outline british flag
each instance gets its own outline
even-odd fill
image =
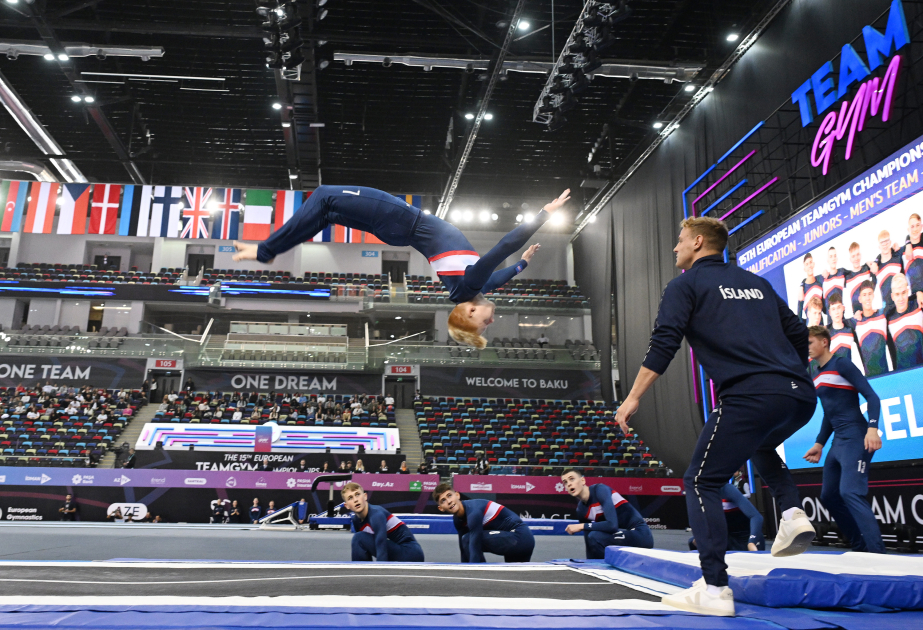
[[[240,189],[220,188],[215,190],[217,215],[213,223],[213,231],[212,238],[227,240],[235,240],[239,238],[239,229],[242,206],[242,193]]]
[[[213,191],[211,188],[194,187],[196,188],[185,187],[185,194],[189,207],[182,209],[183,228],[179,238],[192,239],[209,239],[208,223],[209,213],[205,206]]]

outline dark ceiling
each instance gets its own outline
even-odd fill
[[[289,188],[289,173],[299,174],[294,186],[310,189],[318,182],[372,186],[396,193],[419,193],[435,204],[451,175],[471,124],[463,115],[476,109],[488,72],[361,63],[334,62],[315,73],[315,57],[309,54],[299,83],[281,81],[264,66],[260,30],[253,0],[37,0],[32,7],[40,19],[19,13],[26,1],[0,3],[0,39],[92,44],[162,46],[166,55],[147,61],[126,57],[74,58],[65,63],[22,54],[15,60],[0,57],[0,71],[88,179],[103,182],[132,182],[126,162],[132,160],[145,183]],[[689,97],[680,83],[596,77],[562,130],[551,132],[532,121],[532,110],[546,79],[545,75],[510,72],[500,81],[487,109],[495,116],[483,124],[459,185],[456,204],[476,203],[513,216],[522,201],[554,196],[564,187],[578,188],[583,180],[611,177],[653,139],[652,123],[678,111]],[[306,52],[316,53],[318,60],[336,53],[410,54],[489,59],[502,43],[514,2],[507,0],[328,0],[326,19],[317,21],[315,1],[300,3]],[[671,63],[696,62],[706,66],[696,79],[700,84],[734,50],[725,35],[748,32],[774,2],[767,0],[631,0],[632,16],[617,27],[618,43],[605,53],[610,59]],[[508,58],[551,62],[566,40],[584,3],[580,0],[526,0],[523,14],[531,29],[517,33]],[[48,161],[4,109],[0,113],[0,160]],[[156,82],[119,79],[124,84],[72,83],[69,78],[112,80],[85,72],[126,73],[224,78],[225,92],[196,91],[213,86],[200,81]],[[612,140],[598,153],[600,172],[594,175],[586,157],[606,123]],[[97,114],[70,99],[80,88],[96,98]],[[270,106],[279,100],[294,107],[281,113]],[[596,191],[581,189],[575,199],[584,201]],[[282,116],[293,116],[293,127],[282,128]],[[117,138],[105,136],[103,117]]]

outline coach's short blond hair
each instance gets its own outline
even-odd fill
[[[711,217],[693,217],[682,220],[679,227],[688,229],[692,234],[703,236],[705,245],[710,249],[718,251],[723,251],[727,245],[728,239],[728,229],[725,222]]]

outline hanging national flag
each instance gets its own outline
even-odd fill
[[[242,240],[266,240],[270,235],[272,220],[272,191],[253,189],[246,192]]]
[[[24,233],[41,233],[48,234],[52,233],[52,229],[59,187],[58,183],[37,182],[32,184],[30,192],[31,199],[28,205],[24,229]]]
[[[280,229],[284,223],[288,221],[296,210],[302,205],[304,196],[301,191],[284,190],[280,190],[276,192],[275,217],[275,230]]]
[[[334,238],[333,242],[340,243],[361,243],[363,233],[361,230],[349,228],[339,225],[334,225],[333,234]]]
[[[209,238],[208,224],[209,212],[206,206],[213,191],[213,188],[193,187],[186,187],[185,194],[189,207],[182,210],[183,229],[179,237],[190,239],[205,239]]]
[[[87,211],[90,194],[90,184],[63,184],[63,196],[57,230],[57,234],[84,234],[86,230]]]
[[[0,220],[0,232],[20,232],[22,223],[23,211],[26,206],[29,186],[27,182],[14,180],[0,182],[0,210],[2,210],[2,220]]]
[[[182,203],[182,197],[183,191],[182,187],[173,187],[155,186],[151,200],[151,217],[149,229],[149,235],[176,238],[179,234],[178,224]]]
[[[212,233],[211,237],[224,240],[237,240],[239,236],[239,225],[242,206],[241,200],[242,194],[241,189],[219,188],[214,190],[217,212],[212,225]]]
[[[409,205],[420,209],[422,202],[422,197],[418,195],[402,195],[401,198]]]
[[[90,211],[89,234],[116,234],[118,212],[121,193],[121,185],[107,184],[95,184],[93,190],[93,199]]]
[[[150,201],[153,186],[146,186],[124,185],[122,199],[118,229],[118,234],[124,236],[147,236],[148,231],[147,224],[150,208]],[[143,207],[143,225],[141,218]]]
[[[333,242],[333,225],[329,225],[311,238],[308,242]]]

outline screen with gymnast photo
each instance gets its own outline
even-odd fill
[[[831,335],[831,351],[852,361],[870,382],[883,402],[879,427],[884,447],[875,454],[874,462],[923,459],[923,324],[923,193],[923,137],[914,142],[738,251],[737,264],[766,278],[807,326],[825,326]],[[789,468],[815,468],[823,465],[806,463],[801,457],[814,443],[824,414],[820,403],[812,421],[779,448]],[[815,361],[808,366],[812,377],[819,371]]]

